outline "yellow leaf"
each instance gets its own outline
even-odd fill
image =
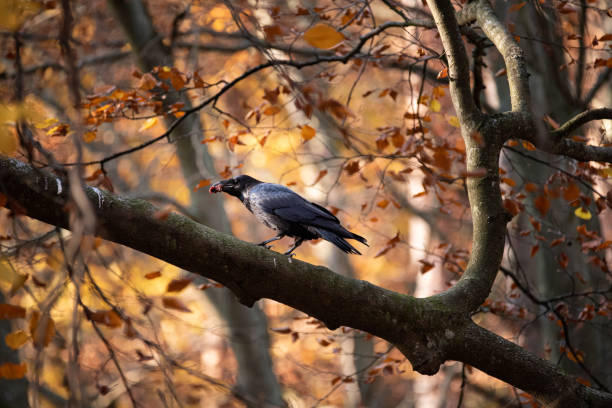
[[[451,126],[459,128],[460,126],[460,124],[458,118],[455,116],[451,116],[448,118],[448,122]]]
[[[311,139],[315,136],[316,132],[316,130],[308,125],[303,125],[301,129],[301,135],[304,140],[307,141]]]
[[[157,117],[153,117],[146,120],[144,124],[140,127],[138,131],[141,132],[149,129],[156,125],[158,120]]]
[[[7,334],[5,337],[5,343],[11,348],[15,350],[19,349],[28,341],[29,337],[26,332],[22,330],[19,330],[12,333]]]
[[[441,106],[440,102],[434,99],[435,100],[431,100],[430,105],[430,109],[434,112],[439,112],[441,108]]]
[[[37,123],[34,126],[38,129],[42,129],[47,128],[59,122],[58,121],[56,118],[49,118],[45,120],[45,121]]]
[[[87,131],[83,136],[83,140],[87,143],[89,143],[95,140],[96,138],[96,132],[94,131]]]
[[[592,218],[592,214],[586,209],[585,209],[582,207],[578,207],[575,211],[574,213],[577,217],[582,219],[585,220],[589,220]]]
[[[330,26],[322,23],[318,23],[304,33],[303,38],[309,44],[314,47],[322,49],[330,49],[341,43],[345,39],[343,35]]]

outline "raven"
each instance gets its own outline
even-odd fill
[[[257,245],[271,248],[267,244],[287,236],[295,238],[294,244],[284,255],[289,255],[306,240],[322,238],[332,243],[346,253],[362,254],[344,239],[356,239],[367,246],[366,239],[345,229],[334,215],[324,207],[308,201],[288,188],[282,185],[262,182],[247,175],[241,175],[236,177],[220,181],[210,186],[209,193],[224,192],[240,199],[247,208],[262,222],[268,227],[278,231],[278,235]]]

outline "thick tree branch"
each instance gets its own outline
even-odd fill
[[[445,360],[451,358],[460,360],[525,390],[548,402],[558,398],[563,402],[580,402],[572,406],[603,406],[612,403],[612,395],[599,393],[578,383],[547,362],[532,355],[520,347],[473,324],[467,316],[433,298],[418,299],[378,287],[367,282],[341,276],[324,267],[311,265],[242,241],[206,227],[180,215],[172,214],[165,219],[156,216],[156,208],[144,200],[123,198],[91,187],[84,188],[95,210],[98,221],[96,231],[101,237],[133,248],[192,272],[220,282],[233,291],[244,304],[251,305],[259,298],[269,298],[291,306],[321,320],[333,329],[343,325],[366,331],[385,339],[397,346],[410,360],[415,370],[425,374],[434,374]],[[7,196],[7,207],[26,211],[28,216],[64,228],[69,228],[68,195],[70,189],[66,181],[17,160],[0,156],[0,191]],[[540,380],[528,381],[524,373],[542,376]]]
[[[574,130],[591,121],[601,119],[612,119],[612,108],[600,108],[598,109],[593,109],[587,110],[578,114],[566,122],[557,129],[550,133],[554,140],[559,140],[568,137]]]
[[[515,111],[530,112],[531,110],[528,75],[523,52],[503,23],[498,18],[495,14],[488,0],[477,0],[469,4],[475,15],[478,24],[484,32],[487,37],[492,41],[503,57],[506,67],[509,86],[512,110]]]
[[[472,98],[470,87],[470,74],[468,58],[462,38],[454,9],[449,0],[428,0],[427,2],[430,8],[446,53],[448,61],[448,71],[450,83],[450,91],[452,100],[460,122],[472,129],[481,119],[481,115]]]

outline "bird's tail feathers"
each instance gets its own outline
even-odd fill
[[[361,253],[340,236],[333,232],[322,228],[317,228],[316,230],[320,235],[324,239],[332,243],[345,252],[350,254],[354,254],[361,255]],[[357,238],[359,241],[365,243],[363,237],[356,236],[363,239],[363,242]]]
[[[351,238],[356,240],[369,247],[369,246],[366,239],[363,237],[353,233],[350,234],[352,234]]]

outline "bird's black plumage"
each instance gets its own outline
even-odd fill
[[[214,193],[223,191],[240,199],[243,203],[262,223],[279,232],[277,236],[259,244],[264,245],[286,236],[295,237],[295,245],[285,254],[290,254],[305,240],[322,238],[332,243],[342,250],[347,253],[360,254],[358,250],[348,243],[345,239],[355,239],[366,245],[366,239],[345,229],[336,216],[320,205],[310,202],[288,188],[279,184],[265,183],[246,175],[242,175],[237,177],[217,182],[210,187],[209,192]]]

